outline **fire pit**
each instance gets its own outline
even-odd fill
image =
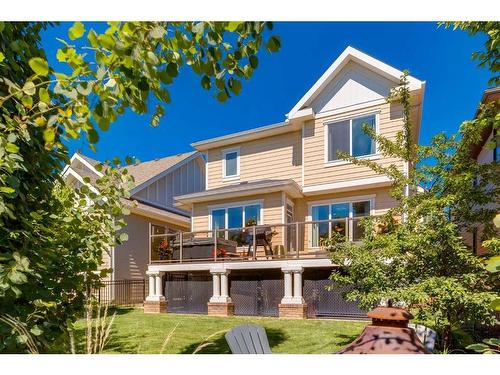
[[[341,354],[424,354],[428,353],[422,342],[419,339],[413,329],[408,327],[408,321],[414,317],[409,312],[401,308],[391,307],[378,307],[366,314],[372,319],[372,324],[368,325],[357,339],[338,353]]]

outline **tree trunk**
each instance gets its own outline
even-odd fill
[[[447,351],[450,347],[451,346],[452,334],[452,329],[450,324],[446,325],[443,331],[443,351]]]

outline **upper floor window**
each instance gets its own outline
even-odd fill
[[[223,153],[223,178],[239,177],[240,169],[239,163],[240,155],[239,149],[232,149],[230,150],[225,150],[221,153]]]
[[[364,156],[376,154],[376,145],[374,139],[364,132],[363,125],[365,124],[375,131],[377,128],[376,124],[377,118],[376,113],[371,115],[349,119],[328,123],[326,132],[327,142],[327,161],[330,162],[340,160],[340,156],[338,155],[338,151],[342,151],[352,156]]]

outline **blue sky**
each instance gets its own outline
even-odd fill
[[[263,50],[259,57],[259,66],[251,80],[243,83],[243,90],[241,94],[222,104],[200,86],[198,77],[188,69],[184,69],[170,88],[172,103],[166,106],[166,114],[158,127],[152,128],[149,124],[150,116],[127,113],[111,126],[110,130],[101,134],[96,154],[89,150],[85,140],[72,141],[69,145],[71,153],[77,149],[90,156],[100,160],[116,157],[134,156],[143,161],[191,150],[190,143],[201,140],[283,121],[285,115],[346,47],[350,45],[401,70],[409,69],[412,75],[427,82],[425,95],[420,143],[426,144],[435,133],[443,131],[449,134],[454,133],[463,120],[472,118],[490,76],[487,69],[478,68],[476,62],[471,60],[471,53],[483,48],[483,36],[470,37],[466,33],[438,28],[436,23],[380,22],[276,22],[273,32],[281,37],[283,47],[279,53],[272,55]],[[45,32],[42,41],[51,64],[56,65],[55,54],[60,45],[54,38],[61,37],[67,39],[67,29],[71,24],[64,23]],[[86,27],[100,28],[94,23],[86,23]]]

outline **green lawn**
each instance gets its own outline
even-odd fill
[[[110,353],[160,353],[162,346],[172,329],[178,324],[177,328],[165,348],[164,353],[190,354],[211,335],[210,344],[202,349],[199,353],[230,353],[224,338],[224,331],[241,324],[248,323],[254,323],[265,327],[270,343],[272,351],[276,353],[333,353],[353,341],[362,330],[367,322],[331,320],[281,320],[277,318],[259,317],[211,317],[204,315],[166,314],[144,314],[142,309],[122,308],[117,310],[117,315],[115,319],[111,336],[105,352]],[[78,337],[80,349],[83,350],[83,328],[85,324],[82,320],[78,326]]]

